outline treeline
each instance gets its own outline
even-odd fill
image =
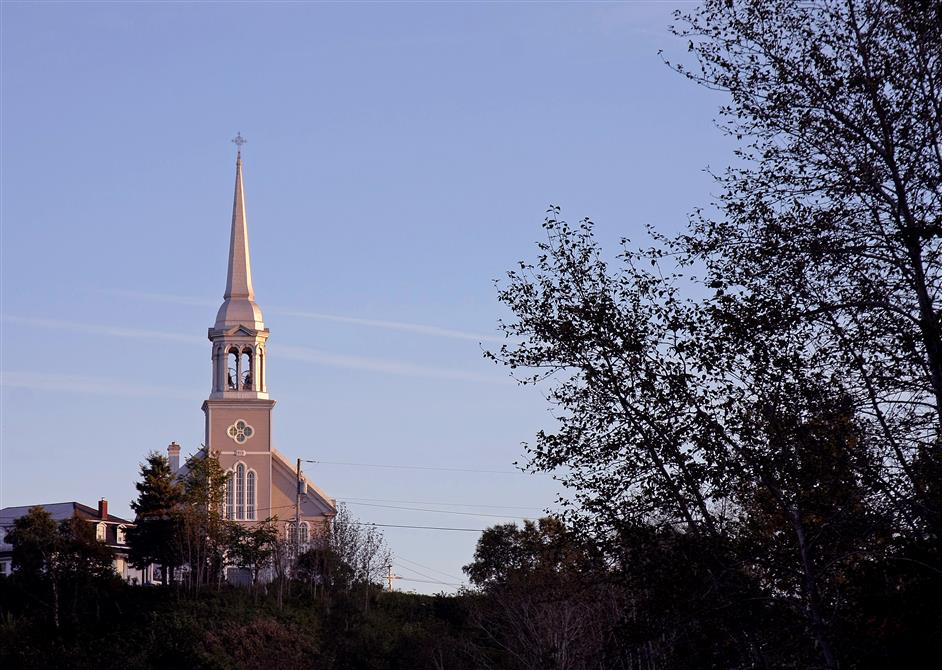
[[[303,583],[295,580],[280,600],[275,593],[230,586],[203,589],[198,596],[187,595],[184,589],[169,586],[141,587],[112,581],[94,607],[81,607],[78,618],[65,617],[59,629],[54,629],[43,606],[17,579],[0,577],[0,600],[3,617],[0,621],[0,665],[5,668],[97,670],[135,668],[143,670],[175,670],[182,668],[221,670],[236,667],[275,667],[287,670],[321,668],[326,670],[452,668],[474,668],[462,659],[466,616],[458,602],[450,598],[384,592],[376,585],[369,590],[369,607],[364,607],[363,592],[315,593]]]
[[[483,533],[471,563],[464,568],[473,587],[453,595],[424,596],[383,590],[381,584],[313,580],[302,569],[292,577],[281,594],[273,583],[265,587],[208,586],[194,593],[183,582],[149,587],[127,585],[115,576],[84,522],[63,524],[57,571],[67,567],[72,578],[60,592],[64,605],[57,621],[52,617],[50,570],[35,572],[21,562],[12,577],[0,577],[0,664],[5,668],[195,668],[220,669],[264,662],[287,670],[318,667],[326,670],[445,669],[557,670],[750,667],[793,668],[819,667],[799,608],[765,589],[761,573],[747,574],[735,549],[685,531],[673,531],[647,524],[623,535],[619,560],[613,562],[610,548],[569,529],[556,517],[492,527]],[[873,560],[848,573],[845,599],[858,610],[830,632],[839,642],[843,668],[934,667],[938,627],[939,581],[912,582]],[[763,665],[742,661],[743,648],[761,651]],[[69,527],[84,535],[77,548]]]

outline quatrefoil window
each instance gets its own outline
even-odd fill
[[[237,444],[244,444],[254,433],[254,429],[243,420],[237,420],[234,424],[228,427],[227,433]]]

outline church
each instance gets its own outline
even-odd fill
[[[269,395],[267,372],[269,331],[254,297],[242,171],[241,145],[244,141],[239,134],[234,141],[238,146],[226,286],[222,304],[208,333],[211,349],[211,391],[202,406],[205,417],[205,447],[229,474],[224,506],[224,517],[249,525],[277,516],[280,535],[294,539],[294,529],[297,522],[298,542],[307,544],[337,513],[336,502],[302,474],[299,460],[294,463],[273,447],[273,411],[276,403]],[[171,443],[168,452],[171,470],[180,474],[180,445]]]

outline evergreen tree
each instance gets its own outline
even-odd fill
[[[179,537],[181,525],[180,509],[183,498],[183,489],[171,472],[167,457],[152,451],[140,468],[140,480],[135,485],[139,493],[138,499],[130,504],[136,515],[135,527],[127,529],[126,535],[130,550],[130,558],[133,565],[142,569],[156,563],[163,567],[162,580],[166,585],[169,571],[172,580],[174,569],[181,564],[181,557]]]

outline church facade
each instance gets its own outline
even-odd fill
[[[297,539],[305,544],[328,524],[337,512],[335,501],[300,472],[300,461],[293,462],[275,448],[273,442],[273,411],[276,403],[269,395],[267,372],[269,331],[254,297],[243,184],[241,150],[236,159],[235,189],[230,236],[227,279],[224,297],[208,336],[211,347],[211,391],[202,406],[205,417],[205,447],[228,473],[223,515],[248,526],[276,516],[281,535],[293,538],[297,522]],[[174,443],[167,448],[171,467],[176,472],[180,467],[180,446]]]

